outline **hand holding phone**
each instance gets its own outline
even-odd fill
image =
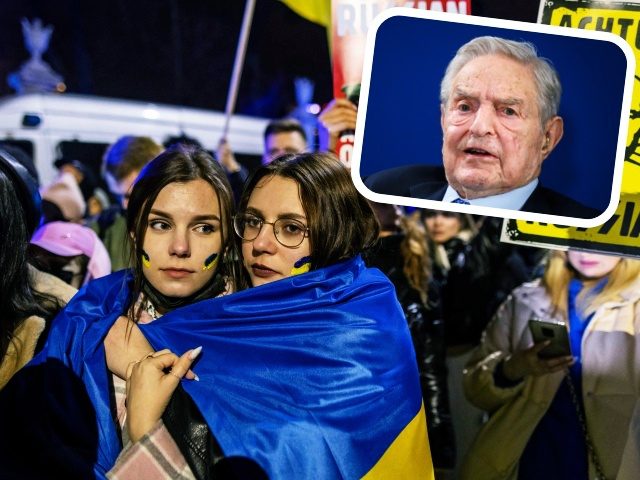
[[[567,328],[565,324],[545,321],[534,318],[529,321],[529,325],[535,344],[529,348],[514,352],[507,357],[503,365],[503,372],[507,378],[513,381],[519,380],[529,375],[538,376],[557,372],[563,370],[573,364],[575,360],[571,352]]]
[[[551,343],[538,352],[538,357],[545,359],[567,356],[571,355],[570,343],[566,324],[547,321],[535,317],[529,320],[529,326],[535,345],[547,341]]]

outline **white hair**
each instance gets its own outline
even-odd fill
[[[441,83],[440,94],[440,101],[443,106],[448,102],[451,92],[451,83],[456,74],[470,61],[481,56],[490,55],[502,55],[512,59],[526,66],[531,67],[537,91],[538,108],[540,115],[541,125],[545,125],[547,121],[557,114],[559,107],[562,89],[557,72],[549,60],[538,56],[535,46],[531,43],[508,40],[498,37],[484,36],[473,39],[459,48],[456,54],[448,65]]]

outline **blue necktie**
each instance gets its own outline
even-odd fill
[[[465,200],[460,198],[456,198],[456,199],[452,201],[452,203],[468,205],[471,203]]]

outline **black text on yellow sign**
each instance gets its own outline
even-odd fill
[[[640,256],[640,75],[636,70],[636,82],[634,86],[625,159],[622,178],[620,201],[614,215],[606,222],[598,227],[588,228],[567,227],[542,223],[510,220],[506,221],[506,235],[509,240],[525,244],[532,244],[554,248],[582,248],[597,251],[627,255]],[[620,36],[630,44],[635,54],[637,66],[640,66],[640,4],[631,4],[623,2],[581,2],[557,0],[546,2],[542,14],[541,23],[579,29],[606,31]]]

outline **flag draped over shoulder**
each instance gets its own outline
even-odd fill
[[[396,300],[393,286],[379,271],[365,268],[361,260],[357,259],[241,292],[222,299],[201,302],[167,315],[140,328],[156,350],[168,347],[180,353],[200,345],[204,346],[201,360],[193,367],[201,382],[184,381],[183,385],[203,413],[226,455],[244,455],[256,460],[271,478],[359,478],[368,473],[403,430],[420,411],[421,397],[415,356],[404,316]],[[413,461],[427,467],[427,460],[424,456]]]
[[[299,15],[312,22],[317,23],[325,27],[329,27],[331,20],[331,0],[280,0]]]
[[[203,352],[193,367],[201,382],[183,380],[183,386],[199,407],[225,454],[253,458],[271,478],[433,478],[415,356],[407,326],[391,284],[379,271],[365,267],[360,257],[322,269],[178,309],[140,328],[155,349],[169,348],[178,354],[202,344]],[[63,363],[82,379],[97,413],[96,471],[100,477],[114,462],[121,446],[108,407],[108,377],[104,362],[102,339],[121,311],[128,294],[123,277],[115,274],[109,282],[97,281],[81,292],[52,327],[45,356]]]

